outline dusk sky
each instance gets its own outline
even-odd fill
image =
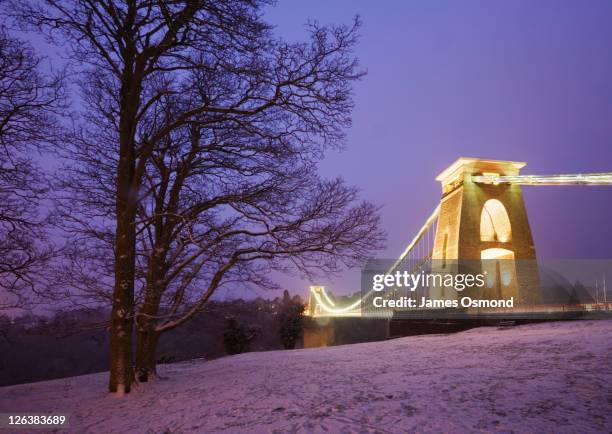
[[[281,2],[268,13],[270,22],[276,25],[279,35],[293,41],[306,37],[303,24],[309,17],[323,23],[349,23],[356,13],[363,19],[362,39],[356,51],[362,66],[369,73],[356,87],[353,126],[349,132],[346,150],[329,154],[320,167],[325,176],[341,176],[361,189],[365,198],[383,206],[383,224],[389,235],[387,250],[378,256],[396,258],[440,200],[441,188],[434,177],[460,156],[526,161],[525,174],[544,174],[612,171],[612,1],[385,1],[314,1],[304,2]],[[523,187],[538,257],[543,258],[612,258],[612,188],[602,187]],[[320,281],[338,294],[359,289],[359,270],[351,270],[338,279]],[[308,282],[287,279],[288,289],[305,294]]]
[[[325,24],[349,24],[357,13],[363,19],[362,37],[355,52],[368,75],[355,86],[355,109],[345,151],[328,153],[321,165],[321,174],[330,177],[340,176],[361,189],[363,198],[383,206],[383,224],[388,234],[387,250],[377,256],[392,259],[401,253],[439,201],[442,189],[434,177],[460,156],[526,161],[525,174],[544,174],[612,171],[612,1],[395,1],[313,0],[306,2],[282,1],[268,10],[267,17],[281,37],[294,42],[308,37],[303,24],[310,18]],[[608,187],[523,187],[538,256],[542,258],[612,258],[612,188]],[[337,293],[348,293],[359,289],[359,270],[349,270],[338,278],[318,281]],[[306,295],[309,282],[294,276],[280,278],[290,292]],[[38,47],[44,47],[36,37],[30,37]]]

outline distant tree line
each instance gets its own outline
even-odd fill
[[[286,289],[282,298],[275,303],[275,325],[280,339],[285,349],[294,349],[298,340],[302,337],[303,319],[305,305],[299,296],[291,297]],[[231,355],[250,351],[251,342],[261,334],[261,327],[257,324],[243,324],[235,316],[230,316],[226,318],[226,328],[223,335],[226,352]]]
[[[14,318],[0,315],[0,353],[11,357],[0,357],[0,386],[53,379],[104,371],[108,369],[107,354],[110,343],[107,327],[108,309],[97,308],[93,309],[79,309],[58,312],[52,316],[44,316],[29,314]],[[281,350],[284,346],[279,331],[279,314],[281,310],[282,298],[266,299],[257,298],[249,300],[210,301],[203,310],[184,326],[173,330],[159,340],[156,363],[170,363],[200,358],[208,360],[239,352]],[[249,341],[247,346],[242,346],[238,352],[228,347],[225,341],[228,329],[226,318],[233,318],[240,327],[258,332]],[[301,346],[299,339],[295,346]]]

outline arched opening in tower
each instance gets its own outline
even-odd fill
[[[480,235],[481,241],[499,242],[506,243],[511,241],[512,236],[510,220],[504,205],[498,199],[491,199],[486,201],[481,212],[480,231]]]

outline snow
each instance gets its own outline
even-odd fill
[[[164,379],[140,387],[128,396],[120,398],[105,394],[107,374],[99,374],[0,388],[0,412],[65,412],[71,415],[70,432],[108,433],[113,432],[230,432],[234,433],[255,432],[433,432],[612,432],[612,320],[534,324],[507,329],[481,328],[456,334],[407,337],[382,342],[303,350],[250,353],[208,361],[195,361],[162,366],[160,372]]]

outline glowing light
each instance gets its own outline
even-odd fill
[[[481,251],[481,259],[514,259],[514,254],[511,250],[500,248],[492,248],[486,249]]]
[[[320,295],[311,288],[311,293],[315,298],[318,304],[326,313],[335,315],[339,315],[346,314],[354,310],[358,307],[360,307],[362,299],[361,298],[355,302],[347,306],[341,308],[337,308],[330,306],[326,305],[326,304],[323,300]],[[324,288],[321,288],[321,293],[325,294],[325,298],[329,299],[325,292]]]
[[[486,201],[482,209],[480,227],[480,235],[481,241],[498,241],[503,243],[511,241],[511,226],[509,218],[504,206],[498,199],[491,199]]]
[[[502,285],[508,286],[512,282],[514,274],[513,267],[513,262],[505,261],[491,261],[494,260],[513,260],[515,256],[511,250],[500,248],[489,248],[481,251],[481,259],[490,261],[483,262],[483,271],[485,271],[486,277],[486,282],[488,287],[493,289],[497,278],[497,271],[498,265],[500,270],[500,278]]]
[[[328,295],[325,290],[323,286],[321,289],[321,293],[322,293],[327,303],[333,307],[335,306],[335,304]]]
[[[507,183],[521,185],[608,185],[612,185],[612,172],[604,173],[572,174],[546,175],[526,175],[500,176],[496,174],[486,173],[472,177],[472,181],[477,183],[492,184],[496,185],[502,183]]]
[[[311,285],[310,290],[317,303],[325,314],[337,316],[356,314],[355,309],[360,308],[363,300],[369,298],[374,292],[373,288],[366,295],[348,306],[340,307],[335,307],[335,305],[326,292],[324,287],[313,287]],[[439,215],[440,205],[438,205],[429,217],[416,235],[404,251],[386,273],[391,274],[409,254],[423,236],[431,227]],[[320,289],[316,292],[315,288]],[[324,296],[322,298],[319,292]]]
[[[414,247],[422,237],[433,224],[437,218],[439,214],[440,210],[440,205],[438,205],[431,214],[426,221],[417,234],[409,244],[405,250],[387,272],[387,275],[391,273],[399,266],[406,256],[411,252]]]

